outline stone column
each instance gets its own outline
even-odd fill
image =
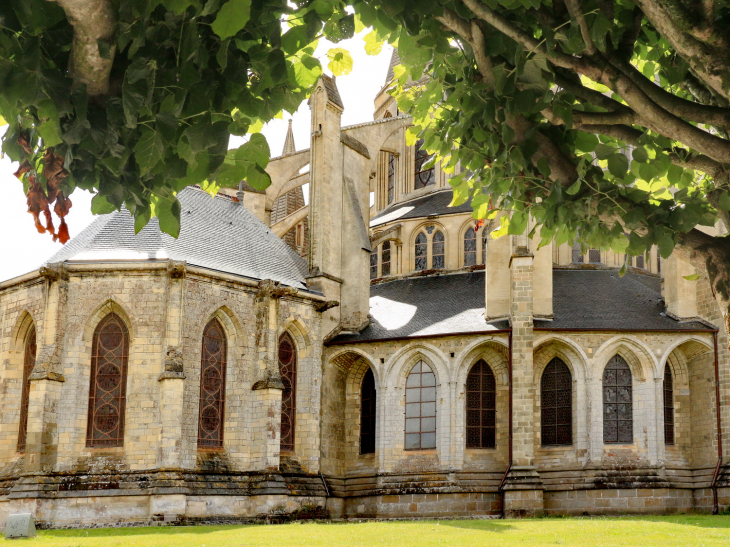
[[[58,446],[58,419],[57,406],[61,396],[62,386],[65,381],[62,371],[61,359],[63,354],[64,328],[68,287],[68,274],[64,263],[56,263],[40,268],[39,273],[45,280],[45,307],[42,331],[38,338],[38,353],[34,369],[29,378],[30,382],[27,439],[25,459],[25,468],[27,472],[36,473],[53,471],[57,460]]]
[[[510,261],[511,292],[510,297],[510,318],[512,326],[512,386],[513,391],[512,416],[512,442],[513,449],[512,468],[504,487],[505,515],[513,517],[532,516],[541,514],[543,510],[543,498],[542,485],[534,464],[535,419],[534,414],[534,403],[535,393],[533,361],[533,256],[524,245],[516,246]]]
[[[160,386],[160,408],[161,426],[160,449],[158,465],[163,468],[179,468],[182,462],[183,440],[182,428],[184,396],[184,381],[185,377],[182,347],[182,324],[183,318],[186,262],[171,261],[168,264],[168,278],[164,369],[159,378]]]

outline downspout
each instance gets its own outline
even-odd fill
[[[513,456],[513,383],[512,366],[513,362],[512,351],[512,328],[510,327],[508,335],[508,346],[509,350],[508,361],[508,387],[509,391],[508,400],[508,464],[497,491],[501,494],[501,518],[505,518],[505,512],[504,508],[505,504],[504,490],[503,488],[512,466]]]
[[[718,459],[711,485],[713,497],[713,509],[712,514],[719,514],[719,509],[717,487],[717,482],[723,458],[722,441],[721,411],[720,396],[719,373],[718,343],[717,339],[719,334],[715,331],[713,336],[714,340],[714,361],[715,383],[717,435]]]

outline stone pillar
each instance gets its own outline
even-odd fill
[[[541,515],[543,508],[542,483],[534,465],[535,422],[534,411],[535,392],[533,360],[533,256],[525,246],[520,245],[515,248],[510,261],[511,292],[510,297],[510,317],[512,328],[512,388],[513,392],[512,413],[512,468],[504,487],[505,515],[515,517]]]
[[[62,360],[64,340],[64,328],[68,287],[68,274],[64,263],[55,263],[43,267],[38,271],[45,280],[45,305],[43,327],[38,339],[38,353],[34,369],[29,378],[30,382],[27,439],[25,459],[26,472],[49,472],[54,470],[57,459],[58,445],[58,418],[57,407],[65,379],[62,373]]]

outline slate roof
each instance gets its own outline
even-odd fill
[[[487,323],[484,318],[484,271],[446,275],[408,278],[371,286],[370,302],[371,324],[358,334],[339,335],[332,343],[336,344],[377,340],[490,331],[508,328],[508,321]],[[665,308],[660,292],[660,278],[629,273],[620,279],[616,270],[554,270],[553,287],[554,321],[535,320],[535,327],[566,330],[708,330],[707,326],[698,322],[679,323],[663,314]]]
[[[344,108],[344,106],[337,87],[335,78],[324,74],[322,78],[324,85],[328,94],[329,100],[341,108]]]
[[[386,86],[394,77],[394,67],[400,64],[401,62],[397,48],[393,50],[391,58],[387,72],[385,82]]]
[[[307,263],[244,206],[224,197],[211,198],[209,194],[197,188],[186,188],[177,195],[181,205],[181,231],[177,239],[161,232],[156,218],[152,219],[147,226],[135,235],[133,218],[126,209],[101,216],[47,261],[49,263],[67,261],[107,262],[111,260],[128,261],[159,259],[183,260],[191,265],[254,279],[270,279],[295,288],[306,289]]]
[[[452,200],[453,194],[451,189],[435,192],[407,201],[398,203],[384,210],[370,220],[370,226],[376,226],[388,222],[402,219],[423,218],[433,215],[441,215],[468,212],[472,213],[471,203],[471,199],[461,205],[454,207],[447,207]]]

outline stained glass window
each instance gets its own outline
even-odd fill
[[[477,248],[476,243],[476,233],[471,226],[465,233],[464,238],[464,266],[472,266],[476,264],[476,252]]]
[[[212,319],[204,329],[202,346],[198,434],[198,447],[223,447],[223,432],[225,401],[225,384],[227,343],[223,329],[217,319]]]
[[[432,242],[432,268],[437,269],[442,269],[445,267],[444,252],[444,234],[440,231],[435,231]]]
[[[424,168],[424,164],[429,161],[432,157],[426,150],[422,150],[424,143],[424,139],[419,139],[416,144],[415,165],[415,189],[423,188],[434,183],[435,179],[434,168]]]
[[[421,231],[416,238],[415,243],[415,270],[425,270],[427,267],[427,238],[425,234]]]
[[[370,280],[377,278],[378,260],[378,256],[377,247],[370,253]]]
[[[381,276],[390,276],[391,256],[391,241],[386,241],[382,244],[381,267]]]
[[[31,326],[26,337],[24,352],[24,360],[21,399],[19,433],[18,437],[17,450],[22,453],[26,447],[27,434],[28,412],[29,404],[30,378],[35,362],[37,349],[36,338],[36,331],[34,326]]]
[[[117,447],[123,445],[126,398],[126,391],[129,337],[127,327],[117,314],[111,313],[102,320],[97,327],[93,336],[87,435],[87,447]]]
[[[541,379],[541,441],[543,446],[558,445],[572,445],[572,380],[570,371],[565,363],[558,358],[553,358],[544,370]]]
[[[293,451],[295,447],[296,390],[297,366],[296,348],[293,341],[287,332],[280,339],[279,344],[278,357],[280,373],[284,388],[282,395],[281,424],[281,429],[280,446],[282,451]]]
[[[411,370],[406,382],[405,450],[430,449],[436,448],[436,385],[435,376],[431,368],[424,361],[419,361]]]
[[[615,355],[608,363],[603,374],[603,402],[604,410],[603,419],[604,443],[633,443],[632,372],[625,360],[620,355]]]
[[[496,384],[494,375],[488,364],[484,360],[480,360],[471,368],[466,381],[466,448],[494,448],[496,444]]]
[[[375,453],[376,414],[376,392],[374,376],[372,369],[368,368],[363,379],[361,389],[361,411],[360,434],[360,453],[364,454]]]
[[[671,370],[668,364],[666,364],[664,374],[663,396],[664,416],[664,430],[665,444],[669,445],[673,445],[675,441],[674,422],[673,382]]]
[[[390,204],[393,202],[394,196],[395,187],[396,169],[396,158],[394,154],[390,153],[389,155],[388,176],[388,188],[387,203]]]

